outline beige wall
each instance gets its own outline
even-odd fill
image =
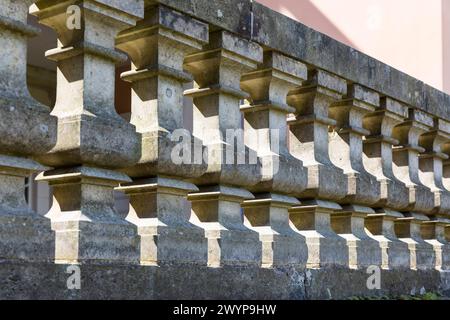
[[[446,72],[450,59],[450,0],[255,0],[261,3],[355,48],[419,79],[439,89],[450,93],[450,72]]]

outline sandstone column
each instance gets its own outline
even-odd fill
[[[1,0],[0,6],[0,137],[0,257],[7,261],[13,261],[24,260],[28,263],[32,261],[47,262],[54,260],[54,234],[51,229],[50,220],[41,216],[29,209],[25,197],[25,178],[34,173],[47,169],[29,158],[41,154],[51,149],[56,141],[56,118],[50,116],[50,109],[39,103],[32,98],[27,87],[27,39],[38,34],[39,30],[27,24],[28,7],[34,2],[26,0]]]
[[[424,238],[433,245],[436,255],[436,267],[447,271],[450,267],[450,247],[448,233],[449,226],[448,222],[450,209],[450,191],[445,185],[445,164],[450,154],[449,144],[450,136],[450,123],[442,119],[434,118],[434,127],[420,137],[420,145],[425,149],[424,153],[420,154],[419,163],[419,176],[424,184],[431,189],[434,194],[434,202],[431,220],[424,230]]]
[[[54,204],[49,215],[52,217],[52,226],[56,233],[56,261],[63,263],[126,263],[138,261],[138,245],[135,227],[120,217],[114,208],[114,188],[122,182],[130,181],[127,175],[113,170],[133,165],[138,159],[140,152],[138,139],[134,126],[126,122],[116,113],[114,103],[115,63],[127,59],[126,55],[115,50],[114,45],[115,38],[118,32],[134,25],[143,15],[143,1],[71,1],[62,2],[44,1],[36,1],[37,9],[34,13],[41,23],[54,28],[58,35],[58,47],[47,52],[47,58],[57,62],[57,102],[51,114],[58,118],[58,138],[55,147],[39,159],[43,162],[57,168],[40,175],[39,179],[53,186]],[[68,16],[66,12],[69,5],[76,5],[80,8],[81,18],[81,28],[69,28],[67,24]]]
[[[394,211],[407,207],[409,203],[409,191],[407,187],[394,176],[393,167],[393,146],[399,143],[392,137],[394,127],[402,122],[408,115],[408,111],[407,107],[388,97],[383,97],[380,102],[380,108],[364,117],[363,122],[363,127],[371,133],[363,140],[363,163],[365,168],[371,175],[375,176],[380,184],[380,200],[370,207],[377,208],[376,212],[381,215],[369,215],[366,226],[375,238],[381,241],[382,253],[383,260],[382,263],[383,267],[388,268],[400,267],[409,268],[410,253],[406,244],[400,244],[392,233],[392,222],[403,216],[399,213]]]
[[[259,265],[261,261],[261,250],[257,233],[244,226],[240,205],[244,200],[253,198],[252,194],[244,188],[260,182],[260,165],[255,151],[250,150],[244,145],[241,124],[240,100],[247,98],[247,94],[240,89],[240,80],[242,75],[256,68],[263,59],[262,49],[259,45],[237,37],[225,31],[217,31],[210,34],[210,42],[202,52],[188,56],[185,61],[185,68],[193,74],[197,87],[184,93],[194,99],[194,121],[193,134],[204,141],[207,148],[208,166],[206,173],[193,181],[200,186],[200,192],[191,193],[188,199],[192,201],[192,209],[197,223],[204,228],[208,239],[208,265],[213,267],[232,264]]]
[[[301,194],[301,199],[311,199],[312,201],[304,203],[304,207],[294,207],[291,211],[291,216],[295,226],[306,239],[308,250],[308,266],[316,267],[326,265],[335,265],[348,266],[348,255],[346,241],[331,230],[330,215],[342,209],[338,204],[329,201],[338,201],[346,196],[347,186],[347,179],[342,170],[333,165],[330,159],[328,149],[328,129],[330,125],[335,125],[336,121],[329,117],[329,107],[346,94],[347,88],[346,81],[321,70],[309,71],[308,80],[304,82],[300,88],[291,91],[288,96],[288,104],[295,108],[294,115],[287,120],[290,126],[289,135],[289,141],[290,151],[293,156],[301,160],[308,171],[308,182],[305,190]]]
[[[364,168],[362,156],[363,144],[363,136],[371,134],[363,128],[363,117],[369,113],[375,111],[380,105],[380,96],[375,92],[356,84],[348,86],[347,94],[344,99],[333,104],[330,108],[330,116],[336,123],[329,135],[329,154],[333,164],[342,169],[347,177],[347,190],[346,197],[339,201],[344,210],[332,217],[332,225],[335,232],[346,239],[349,252],[349,264],[350,268],[366,267],[372,265],[381,265],[381,252],[380,243],[369,236],[365,230],[365,220],[368,215],[375,213],[369,206],[380,200],[380,185],[376,178],[368,173]]]
[[[134,69],[121,75],[124,80],[131,82],[133,91],[131,121],[141,135],[142,155],[137,165],[124,170],[134,179],[133,183],[124,183],[119,189],[129,195],[131,204],[128,219],[137,225],[141,239],[141,264],[162,264],[172,262],[206,264],[207,253],[206,240],[203,230],[189,222],[190,210],[186,197],[188,192],[199,191],[196,186],[183,180],[184,178],[200,176],[206,169],[206,165],[202,166],[202,145],[199,141],[200,150],[193,149],[191,134],[183,129],[183,84],[192,81],[192,76],[183,71],[183,62],[186,55],[200,50],[208,41],[208,25],[163,6],[147,7],[144,20],[140,21],[135,28],[129,29],[121,33],[117,40],[118,47],[131,55]],[[187,141],[181,141],[182,146],[186,146],[188,155],[200,151],[200,161],[197,165],[193,158],[188,156],[186,163],[178,163],[175,153],[179,139],[178,135]]]
[[[244,125],[246,142],[251,149],[256,150],[262,163],[262,181],[248,189],[255,194],[255,199],[245,201],[243,205],[245,218],[249,227],[259,233],[262,246],[262,265],[271,267],[275,265],[297,265],[306,266],[306,245],[303,238],[290,227],[288,208],[301,203],[294,196],[299,196],[306,187],[307,181],[307,172],[301,161],[291,155],[287,147],[287,114],[296,110],[287,105],[286,101],[288,92],[301,84],[307,78],[307,69],[305,65],[278,53],[269,51],[264,53],[264,60],[257,70],[244,75],[241,80],[241,87],[250,94],[249,104],[241,106],[245,119]]]
[[[409,188],[409,205],[401,210],[408,211],[416,211],[422,213],[428,213],[432,211],[434,206],[434,195],[429,188],[423,185],[419,177],[419,153],[423,153],[425,150],[419,146],[419,137],[433,126],[433,119],[428,115],[418,110],[410,109],[408,119],[395,127],[393,131],[393,137],[400,142],[393,149],[393,171],[395,176]]]
[[[393,137],[400,142],[393,149],[393,170],[394,174],[400,181],[404,183],[409,190],[409,205],[401,210],[409,217],[416,218],[422,215],[424,216],[416,221],[425,221],[430,220],[424,215],[433,211],[434,195],[429,188],[424,186],[420,180],[419,175],[419,153],[425,151],[419,144],[419,136],[433,126],[433,118],[418,110],[410,109],[408,119],[395,127],[393,131]],[[424,241],[419,234],[414,238],[416,254],[416,264],[422,268],[434,268],[434,261],[431,257],[434,255],[431,245]],[[412,221],[408,219],[404,221]]]

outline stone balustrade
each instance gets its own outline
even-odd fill
[[[417,283],[443,288],[450,266],[450,97],[416,81],[357,52],[346,61],[332,55],[346,54],[352,50],[314,31],[303,32],[305,27],[250,1],[222,1],[64,0],[0,0],[0,136],[0,260],[24,264],[61,265],[76,264],[93,268],[131,268],[123,283],[155,268],[176,274],[197,291],[209,286],[198,273],[229,282],[237,292],[260,278],[279,283],[273,288],[260,289],[266,297],[277,296],[277,286],[290,286],[299,272],[317,272],[311,281],[319,297],[327,291],[320,281],[343,287],[339,280],[325,280],[330,272],[364,278],[368,266],[380,267],[387,276],[386,288],[395,287],[402,272],[410,276],[399,288]],[[34,3],[31,13],[58,33],[58,47],[47,52],[45,57],[57,63],[57,100],[52,110],[31,98],[26,83],[27,38],[39,32],[27,24],[28,9]],[[24,179],[33,173],[52,186],[53,206],[44,218],[28,208],[24,195]],[[130,122],[116,114],[114,102],[116,63],[129,59],[133,67],[120,75],[132,87]],[[114,191],[124,192],[131,200],[127,217],[120,215],[114,206]],[[66,26],[68,6],[78,6],[82,23],[79,29]],[[186,96],[193,103],[193,130],[189,133],[183,119]],[[290,280],[276,282],[282,269],[291,272]],[[391,73],[386,80],[379,74],[382,67]],[[297,31],[301,41],[289,41]],[[207,297],[222,297],[207,289]],[[376,77],[367,75],[372,64]],[[118,290],[127,296],[128,286]],[[193,89],[185,89],[185,84],[193,83]],[[195,275],[185,279],[183,271]],[[275,32],[289,26],[282,35]]]

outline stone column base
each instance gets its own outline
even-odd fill
[[[51,228],[51,223],[49,219],[39,215],[28,207],[25,197],[25,178],[32,174],[47,169],[34,161],[24,158],[0,155],[0,258],[12,261],[17,260],[48,262],[53,261],[54,257],[54,243],[55,235]]]
[[[436,257],[435,266],[437,270],[450,270],[450,243],[446,237],[445,230],[450,224],[450,220],[445,217],[438,216],[432,220],[424,222],[422,226],[422,231],[423,237],[427,243],[432,246]]]
[[[61,169],[48,171],[39,175],[37,180],[46,181],[53,187],[54,201],[52,208],[47,216],[51,218],[52,228],[56,233],[55,248],[55,263],[129,263],[134,264],[139,262],[137,232],[136,227],[121,217],[114,209],[114,198],[113,194],[114,188],[122,182],[126,182],[130,180],[127,176],[115,171],[81,166],[73,168]]]
[[[288,209],[293,206],[301,204],[296,198],[278,194],[258,194],[255,199],[244,201],[243,205],[246,224],[249,228],[257,232],[260,238],[262,251],[262,267],[269,268],[277,266],[305,266],[307,259],[307,250],[304,238],[290,227]]]
[[[193,264],[206,265],[207,259],[207,240],[203,229],[189,222],[190,214],[189,206],[186,198],[189,192],[197,191],[198,189],[195,185],[175,178],[161,177],[137,180],[132,183],[126,183],[115,189],[126,193],[130,198],[130,211],[126,219],[137,226],[141,245],[140,260],[142,265],[159,265],[167,263]]]
[[[305,201],[302,205],[294,207],[289,210],[291,221],[301,236],[305,238],[308,256],[307,263],[307,268],[334,267],[347,267],[349,263],[348,258],[348,252],[346,240],[335,233],[331,227],[331,215],[343,208],[336,203],[319,200],[313,200],[311,201]]]
[[[422,238],[421,231],[422,222],[430,220],[425,215],[414,213],[405,213],[403,218],[397,219],[395,223],[395,229],[400,241],[404,242],[408,245],[408,249],[410,253],[410,268],[414,270],[427,270],[435,268],[436,258],[433,247]]]
[[[244,200],[254,198],[251,193],[243,189],[221,185],[216,186],[201,188],[199,192],[189,194],[188,198],[192,203],[192,207],[193,215],[191,220],[205,230],[205,234],[208,240],[208,266],[213,267],[217,267],[229,265],[259,266],[261,263],[261,247],[258,233],[248,228],[243,224],[243,220],[241,204]]]
[[[332,215],[331,220],[333,230],[340,236],[346,240],[348,249],[349,265],[350,269],[366,268],[373,265],[378,266],[382,266],[381,248],[379,242],[368,236],[365,230],[365,219],[370,214],[374,213],[373,209],[366,207],[355,205],[350,205],[344,207],[342,212]]]
[[[397,238],[394,225],[396,220],[404,216],[399,212],[387,209],[379,209],[376,213],[368,214],[365,223],[369,236],[378,241],[380,245],[382,262],[381,267],[386,270],[393,269],[405,269],[410,267],[410,255],[408,245]]]

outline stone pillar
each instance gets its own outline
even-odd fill
[[[448,230],[450,226],[450,219],[443,217],[434,217],[434,219],[425,222],[422,226],[422,235],[423,239],[433,247],[435,255],[435,266],[437,270],[443,270],[447,271],[450,270],[450,238],[448,235]]]
[[[415,211],[423,213],[430,213],[434,207],[434,195],[429,188],[423,185],[419,177],[419,153],[423,153],[425,149],[419,146],[419,137],[433,126],[433,118],[425,113],[418,110],[410,109],[408,119],[394,128],[393,133],[393,137],[400,142],[393,149],[393,171],[395,176],[409,188],[409,205],[401,211]]]
[[[262,253],[262,267],[268,267],[281,266],[286,267],[290,266],[303,267],[306,265],[307,257],[307,250],[306,245],[302,236],[293,230],[290,226],[289,214],[288,209],[301,203],[296,198],[278,194],[257,194],[255,199],[244,201],[243,205],[246,223],[249,228],[258,232],[261,243]]]
[[[307,188],[300,194],[302,199],[310,199],[314,198],[313,205],[306,205],[306,208],[296,207],[291,210],[291,219],[296,219],[295,226],[305,236],[307,245],[314,247],[314,250],[308,250],[308,266],[335,264],[348,266],[348,255],[346,241],[332,231],[330,215],[338,212],[337,208],[342,209],[339,205],[322,200],[338,201],[346,196],[347,186],[347,178],[341,169],[335,166],[330,159],[328,134],[329,126],[336,125],[336,121],[330,118],[329,109],[332,104],[341,99],[346,94],[347,88],[346,81],[321,70],[309,71],[308,80],[304,82],[300,88],[291,91],[288,96],[287,103],[295,108],[294,114],[288,119],[289,127],[289,149],[292,155],[302,161],[304,165],[308,170]],[[322,252],[329,252],[331,256],[317,254],[318,250]],[[298,217],[303,217],[307,221],[301,222]],[[314,225],[321,229],[313,231]],[[315,248],[319,244],[324,247]],[[322,263],[321,259],[325,259]]]
[[[241,88],[250,93],[249,104],[241,106],[244,116],[245,142],[251,149],[256,150],[262,164],[262,181],[248,189],[256,194],[256,199],[243,202],[244,214],[250,228],[260,233],[263,249],[262,265],[270,267],[274,265],[306,265],[306,251],[302,250],[301,238],[289,226],[289,205],[299,205],[298,200],[287,195],[299,196],[306,186],[307,182],[307,172],[300,160],[290,155],[287,145],[287,130],[286,115],[296,110],[286,104],[287,95],[290,90],[301,84],[307,76],[307,69],[305,65],[278,53],[269,51],[264,53],[264,60],[257,70],[244,75],[241,80]]]
[[[50,110],[32,98],[27,87],[27,39],[38,34],[39,30],[27,24],[28,7],[34,2],[26,0],[1,0],[0,5],[0,71],[0,136],[0,195],[0,258],[7,261],[15,261],[19,260],[45,262],[53,261],[54,255],[54,234],[51,229],[50,220],[41,216],[29,209],[25,197],[25,178],[46,168],[29,158],[49,151],[56,142],[56,118],[50,116]]]
[[[347,250],[346,240],[336,234],[331,227],[331,216],[342,210],[341,206],[334,202],[319,200],[302,201],[302,205],[293,207],[289,210],[290,216],[290,220],[300,234],[305,240],[308,254],[306,268],[335,267],[348,267],[349,263],[348,248]]]
[[[395,221],[405,217],[399,212],[388,209],[377,209],[375,213],[367,215],[365,222],[365,226],[370,233],[370,236],[379,242],[381,250],[381,256],[382,260],[381,267],[386,270],[391,269],[399,269],[397,268],[409,269],[410,265],[410,253],[407,244],[399,240],[395,231]]]
[[[407,207],[409,203],[409,191],[406,186],[395,177],[393,171],[393,153],[392,149],[393,145],[400,143],[392,137],[394,127],[404,121],[408,116],[408,111],[407,107],[388,97],[381,98],[381,107],[376,111],[366,116],[363,121],[364,128],[369,130],[370,134],[365,138],[363,148],[363,162],[366,169],[371,175],[375,176],[380,183],[381,191],[380,196],[380,201],[372,205],[375,207],[384,207],[399,210]]]
[[[425,227],[425,238],[427,242],[432,244],[435,249],[436,257],[436,267],[445,270],[450,269],[449,244],[445,236],[445,226],[450,210],[450,193],[445,184],[445,164],[450,153],[448,140],[450,140],[450,123],[441,119],[435,118],[433,128],[421,136],[419,142],[421,146],[425,149],[424,153],[420,154],[419,163],[419,176],[421,180],[434,194],[434,204],[432,214],[432,222]]]
[[[410,255],[410,269],[417,270],[435,269],[436,258],[433,246],[426,242],[422,237],[422,227],[425,222],[429,221],[428,217],[422,214],[412,213],[403,213],[404,217],[396,220],[395,225],[395,231],[400,240],[408,244]]]
[[[55,29],[58,35],[58,48],[48,51],[46,55],[50,59],[57,62],[57,101],[52,114],[58,118],[58,137],[56,145],[46,155],[39,158],[42,162],[57,168],[40,175],[40,180],[49,182],[54,191],[54,204],[49,214],[52,218],[52,226],[56,233],[56,261],[63,263],[122,263],[137,262],[139,257],[136,228],[119,216],[114,207],[113,189],[122,182],[130,181],[127,175],[113,170],[133,165],[139,158],[139,142],[134,126],[126,122],[115,112],[114,99],[115,63],[127,59],[126,55],[115,50],[114,45],[115,38],[118,32],[135,25],[136,21],[143,17],[143,1],[132,1],[110,2],[98,1],[69,1],[62,3],[56,3],[52,1],[37,1],[35,14],[40,22]],[[72,30],[66,26],[69,17],[66,13],[68,5],[76,5],[80,8],[81,18],[81,28]]]
[[[363,128],[363,117],[369,113],[374,111],[380,106],[380,98],[377,93],[354,83],[353,85],[349,85],[345,98],[333,104],[330,108],[330,117],[336,121],[336,125],[332,127],[333,131],[329,132],[329,152],[331,160],[335,166],[342,169],[347,178],[347,192],[345,197],[338,202],[344,206],[344,210],[332,218],[333,230],[346,239],[349,252],[349,264],[351,268],[365,267],[371,265],[381,265],[381,251],[380,244],[368,235],[365,230],[364,218],[375,212],[369,206],[380,200],[380,185],[376,178],[368,173],[364,168],[362,156],[363,146],[363,136],[371,134]]]
[[[207,253],[207,245],[203,230],[190,223],[190,208],[186,199],[188,192],[198,191],[195,186],[179,179],[173,179],[160,176],[155,178],[137,179],[132,183],[124,184],[119,189],[130,197],[130,211],[126,219],[138,227],[138,233],[140,237],[140,262],[144,265],[162,265],[167,263],[206,265]]]
[[[321,70],[311,72],[301,87],[290,92],[288,96],[288,104],[296,109],[293,116],[288,119],[289,127],[289,149],[292,155],[301,160],[308,169],[308,181],[306,190],[302,194],[302,198],[317,198],[332,200],[340,200],[346,196],[347,186],[347,180],[342,170],[333,165],[330,159],[328,149],[329,142],[328,137],[328,129],[330,125],[335,125],[336,121],[330,118],[329,107],[346,94],[347,88],[346,81]]]
[[[235,36],[225,31],[217,31],[210,34],[210,43],[202,52],[188,56],[185,60],[185,68],[193,74],[197,87],[184,93],[194,99],[194,119],[193,134],[204,141],[207,148],[208,166],[206,173],[199,178],[191,180],[200,186],[200,192],[190,194],[188,199],[192,201],[192,209],[198,224],[205,228],[208,239],[208,265],[213,266],[232,264],[260,264],[261,256],[258,234],[244,226],[240,204],[245,200],[254,197],[245,188],[255,184],[261,180],[260,165],[255,152],[243,144],[244,138],[241,123],[240,100],[249,96],[240,89],[240,79],[243,74],[255,69],[263,59],[262,48],[258,45]]]
[[[137,165],[123,171],[136,180],[132,183],[123,184],[120,189],[130,196],[130,221],[137,224],[141,240],[141,264],[162,264],[172,262],[206,264],[207,242],[202,229],[190,223],[189,204],[186,198],[189,192],[199,191],[195,185],[182,181],[186,178],[198,177],[207,169],[202,159],[202,143],[193,139],[191,133],[184,129],[183,116],[183,84],[192,81],[192,76],[183,70],[183,62],[186,55],[199,51],[203,45],[208,43],[208,25],[163,6],[149,6],[145,13],[145,19],[139,22],[136,27],[122,32],[116,41],[118,47],[129,54],[133,63],[133,71],[122,73],[122,79],[132,83],[132,102],[131,123],[135,125],[141,136],[141,157]],[[176,151],[180,144],[187,153],[187,158]],[[195,158],[195,152],[200,153],[199,162]]]
[[[403,246],[395,242],[395,238],[391,233],[391,227],[392,219],[397,220],[398,214],[392,210],[400,210],[407,207],[409,203],[409,189],[400,181],[395,176],[393,170],[393,153],[392,148],[400,142],[392,137],[394,127],[404,121],[408,116],[408,108],[402,104],[388,97],[383,97],[381,100],[380,108],[368,115],[363,120],[363,127],[370,132],[363,142],[363,162],[364,166],[369,173],[377,178],[380,184],[380,199],[377,203],[370,205],[374,208],[384,208],[376,212],[382,215],[379,217],[372,216],[366,225],[371,233],[382,241],[381,245],[387,244],[388,248],[382,250],[382,255],[389,254],[388,260],[386,263],[386,256],[383,263],[384,267],[409,267],[409,261],[407,266],[400,264],[406,262],[404,257],[410,256],[410,252],[401,252],[402,249],[409,251],[408,246]],[[391,252],[397,254],[397,257],[391,256]]]

